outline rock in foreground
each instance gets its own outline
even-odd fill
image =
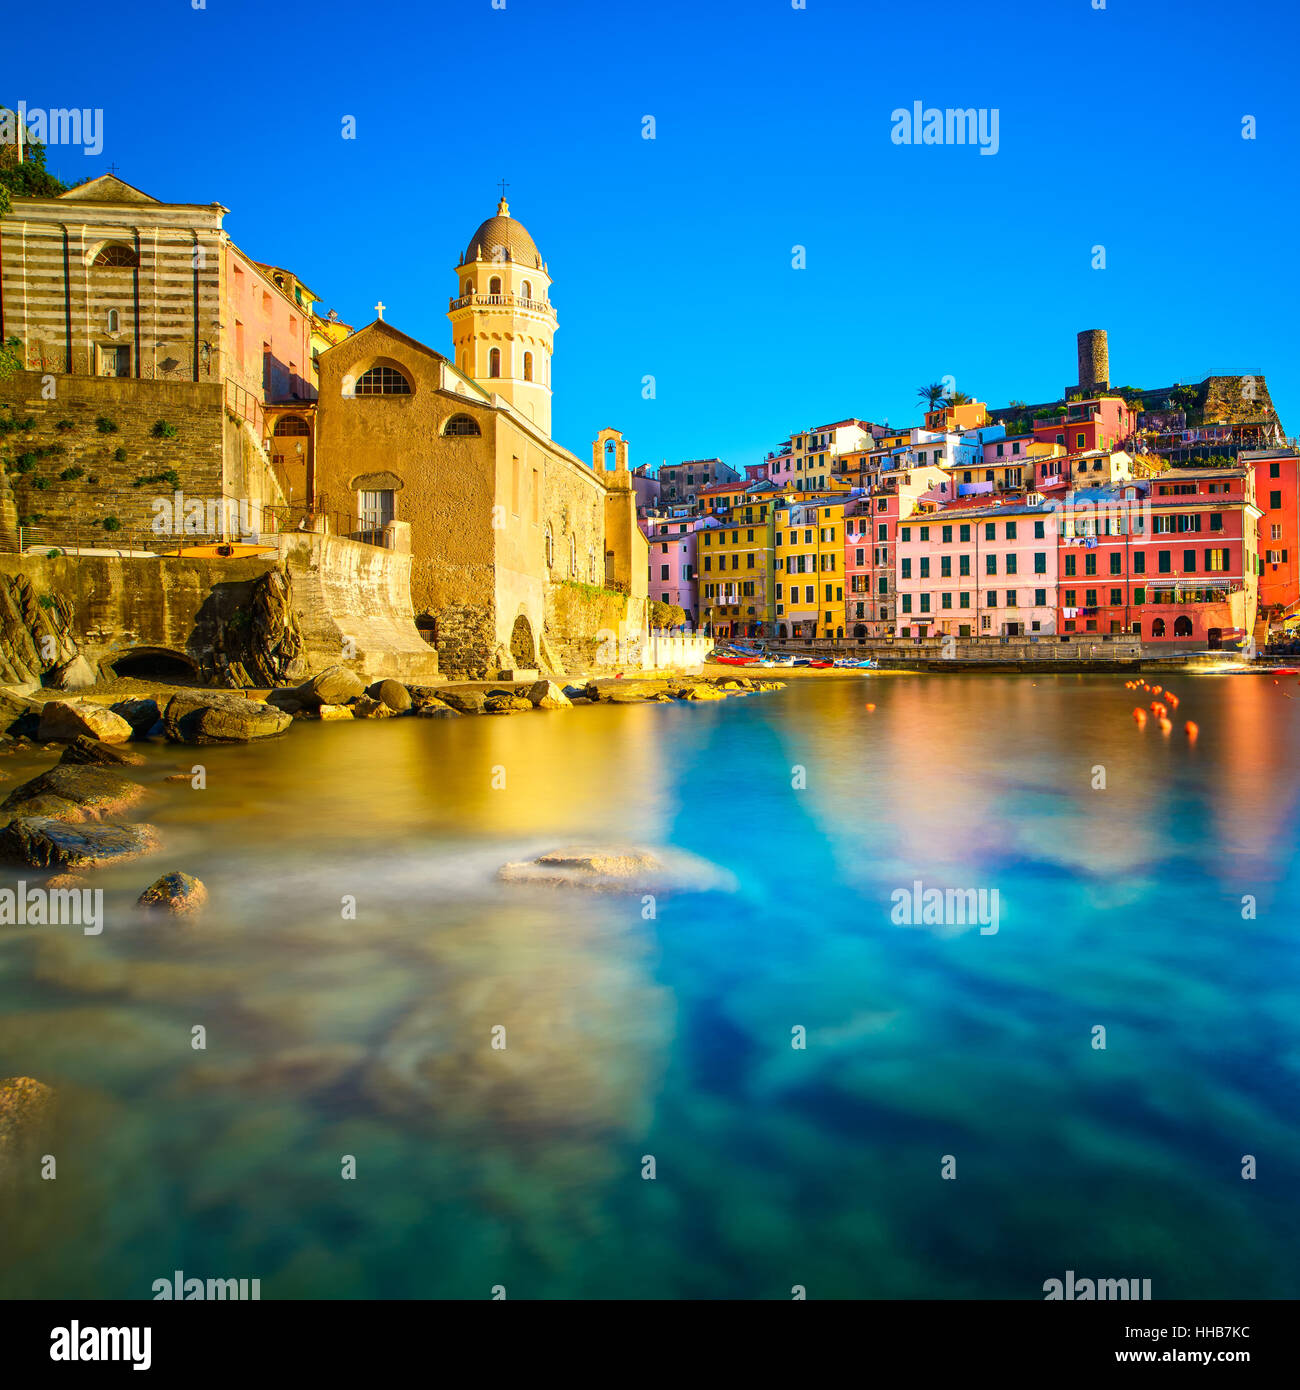
[[[126,720],[105,706],[82,700],[50,700],[43,706],[37,738],[45,742],[55,741],[72,742],[81,735],[110,744],[126,742],[132,737],[132,727]]]
[[[139,784],[100,767],[60,762],[53,767],[15,788],[0,806],[0,810],[28,816],[47,816],[72,822],[96,821],[119,815],[139,802],[146,794],[146,789]]]
[[[599,847],[578,846],[550,851],[530,861],[507,863],[498,873],[505,881],[556,887],[571,887],[608,892],[729,891],[735,886],[732,876],[708,862],[681,850],[655,850],[621,846]]]
[[[0,858],[19,862],[34,867],[92,867],[139,857],[157,850],[159,842],[156,830],[147,824],[115,825],[74,824],[46,816],[23,816],[12,821],[0,835]]]
[[[214,744],[249,741],[283,732],[293,722],[290,714],[267,703],[223,692],[197,691],[177,693],[169,700],[163,715],[164,732],[169,741],[194,744]]]
[[[206,886],[194,876],[180,871],[175,871],[159,876],[137,899],[140,906],[160,908],[177,915],[193,913],[206,904],[208,897]]]
[[[59,763],[112,767],[128,765],[142,765],[146,763],[145,757],[136,752],[85,736],[79,736],[65,748]]]

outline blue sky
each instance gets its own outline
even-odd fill
[[[560,320],[554,365],[554,436],[582,456],[599,427],[623,429],[635,463],[718,455],[737,466],[758,460],[791,431],[850,415],[917,423],[916,386],[945,377],[990,404],[1053,398],[1076,380],[1075,331],[1108,328],[1113,382],[1150,387],[1218,372],[1264,372],[1287,429],[1300,433],[1295,246],[1300,125],[1291,70],[1300,23],[1293,0],[1231,3],[1064,0],[936,0],[921,7],[867,0],[675,0],[641,3],[492,0],[283,5],[235,0],[143,0],[121,24],[106,22],[103,6],[72,0],[61,7],[57,44],[43,21],[8,25],[0,63],[0,101],[104,109],[105,147],[99,158],[52,149],[50,165],[67,179],[108,168],[163,200],[224,203],[230,234],[251,256],[290,266],[350,323],[364,325],[381,297],[393,324],[446,352],[454,266],[477,224],[494,211],[498,179],[549,263]],[[891,111],[924,106],[998,109],[999,149],[891,143]],[[341,139],[343,116],[356,116],[357,139]],[[1257,139],[1242,140],[1242,116],[1256,117]],[[1105,246],[1106,269],[1091,269],[1092,246]],[[792,268],[792,247],[806,247],[806,269]],[[655,117],[656,139],[642,139],[643,116]]]

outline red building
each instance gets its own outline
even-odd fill
[[[1133,434],[1136,428],[1136,415],[1119,396],[1101,396],[1087,400],[1067,403],[1060,415],[1036,418],[1034,422],[1035,442],[1062,444],[1070,454],[1089,453],[1098,450],[1110,451],[1118,447]]]
[[[1065,633],[1132,634],[1148,641],[1219,647],[1251,636],[1256,612],[1258,573],[1253,471],[1243,468],[1180,469],[1150,480],[1071,493],[1061,505],[1058,530],[1058,631]]]
[[[1260,564],[1258,601],[1261,618],[1279,619],[1284,611],[1300,599],[1300,456],[1290,449],[1243,451],[1238,460],[1254,472],[1255,505],[1260,513],[1258,528],[1258,553]]]

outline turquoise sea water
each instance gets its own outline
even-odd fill
[[[57,1180],[21,1179],[0,1194],[0,1295],[148,1298],[161,1277],[259,1277],[263,1297],[524,1298],[787,1298],[798,1284],[812,1297],[1038,1297],[1050,1277],[1150,1278],[1155,1298],[1297,1297],[1300,1170],[1300,868],[1297,851],[1300,685],[1256,677],[1176,679],[1199,741],[1136,729],[1121,678],[899,676],[803,681],[780,693],[717,704],[598,707],[507,718],[298,726],[275,743],[228,749],[150,748],[148,817],[163,833],[162,853],[105,873],[107,928],[96,938],[66,927],[0,927],[0,1076],[30,1074],[58,1089]],[[572,842],[685,848],[727,871],[730,887],[639,898],[504,885],[499,865]],[[998,890],[998,931],[894,923],[890,894],[923,886]],[[188,926],[140,917],[133,899],[160,871],[193,871],[210,886],[211,906]],[[205,791],[160,779],[197,761],[208,769]]]

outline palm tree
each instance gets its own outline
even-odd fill
[[[926,385],[918,389],[917,396],[926,402],[930,410],[935,409],[940,401],[944,400],[946,388],[942,382]]]
[[[969,404],[973,402],[973,398],[966,393],[961,391],[953,391],[946,399],[946,403],[949,407]]]

